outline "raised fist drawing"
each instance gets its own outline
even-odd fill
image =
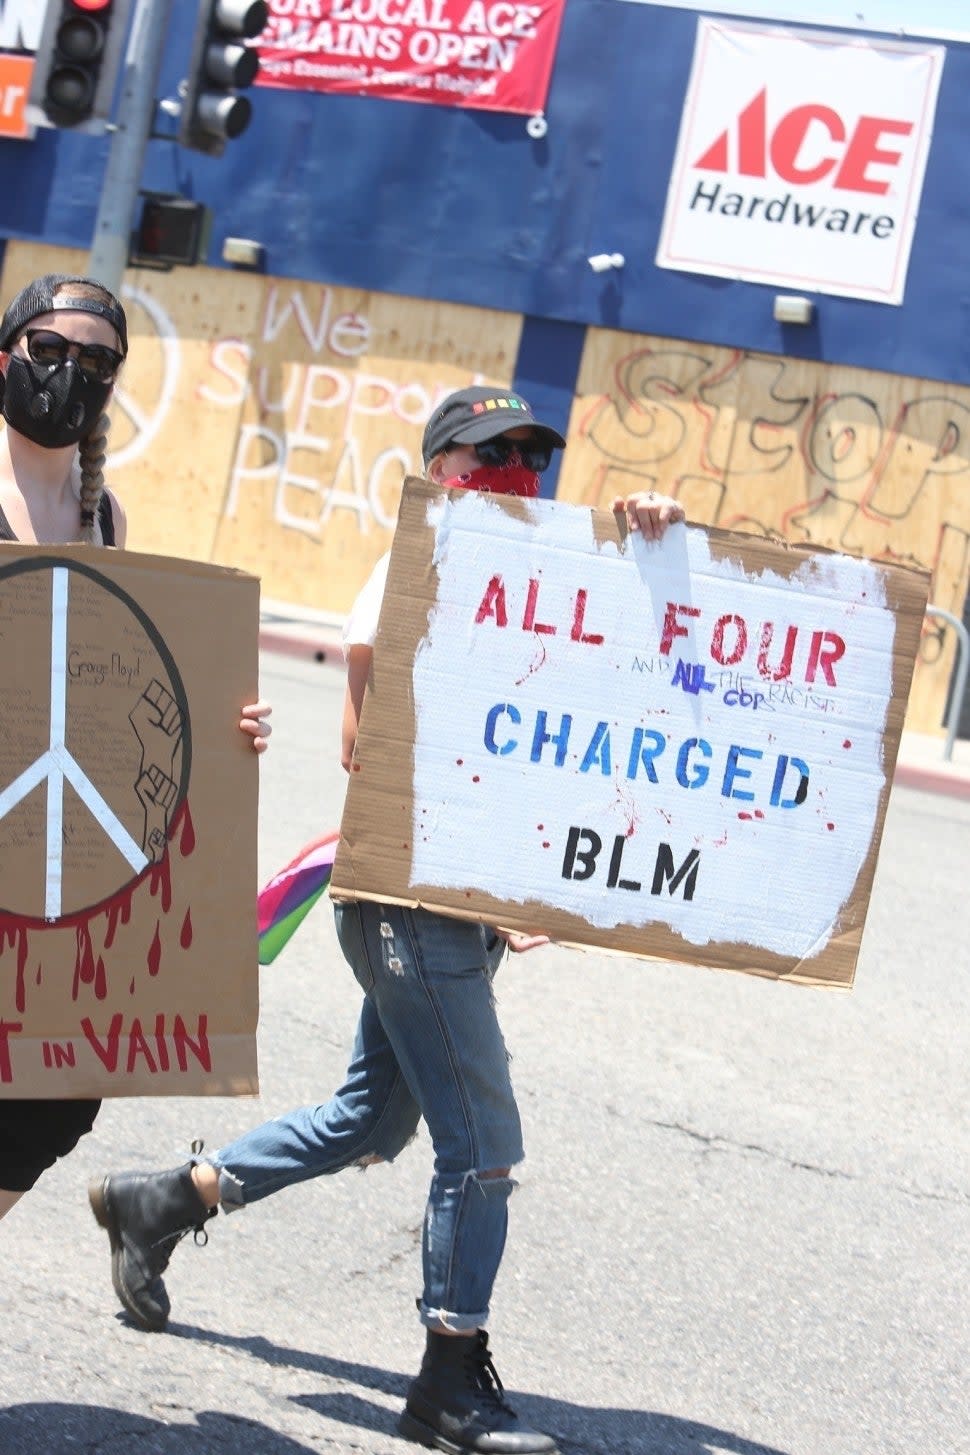
[[[145,824],[142,847],[147,857],[154,863],[160,862],[165,854],[169,819],[177,798],[177,784],[153,765],[141,775],[135,786],[136,793],[145,811]]]
[[[171,694],[154,678],[128,716],[142,746],[142,772],[153,765],[159,768],[172,778],[175,755],[182,738],[183,726],[180,709]]]
[[[164,857],[169,820],[177,795],[174,766],[175,757],[182,739],[183,725],[181,712],[173,696],[154,678],[128,716],[142,747],[141,761],[135,791],[145,811],[145,826],[142,846],[147,856],[156,863]]]

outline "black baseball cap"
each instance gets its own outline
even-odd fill
[[[527,402],[517,393],[495,386],[474,386],[454,392],[438,405],[427,422],[423,437],[422,452],[425,466],[452,443],[475,444],[495,437],[516,426],[529,426],[544,443],[555,448],[564,448],[566,441],[559,432],[537,420]]]
[[[105,286],[93,278],[49,273],[34,280],[18,293],[8,306],[0,323],[0,350],[8,351],[34,318],[62,309],[93,313],[106,319],[115,330],[119,338],[123,355],[128,353],[127,322],[123,306]],[[86,297],[75,295],[60,296],[60,290],[70,284],[83,284],[100,290],[101,297]]]

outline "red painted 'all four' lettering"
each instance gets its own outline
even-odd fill
[[[812,185],[835,173],[833,187],[837,190],[885,195],[890,189],[890,178],[870,175],[870,167],[895,168],[902,159],[902,151],[881,147],[884,136],[910,136],[914,125],[906,120],[862,115],[851,131],[835,109],[821,104],[803,104],[792,109],[780,118],[769,137],[767,119],[767,88],[763,88],[740,113],[735,126],[724,130],[694,164],[697,169],[725,173],[733,169],[742,175],[766,179],[769,165],[777,176],[791,185]],[[809,161],[806,145],[811,131],[815,136]],[[736,147],[736,169],[731,166],[732,138]],[[823,133],[828,135],[819,149],[817,140]]]

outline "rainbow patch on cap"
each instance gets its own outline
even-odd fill
[[[521,410],[528,413],[528,406],[521,400],[513,396],[511,397],[498,397],[478,402],[472,406],[472,414],[479,415],[497,409]]]

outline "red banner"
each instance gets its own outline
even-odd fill
[[[269,0],[270,18],[259,42],[260,70],[256,84],[280,88],[369,96],[528,114],[544,109],[565,0],[401,0]]]

